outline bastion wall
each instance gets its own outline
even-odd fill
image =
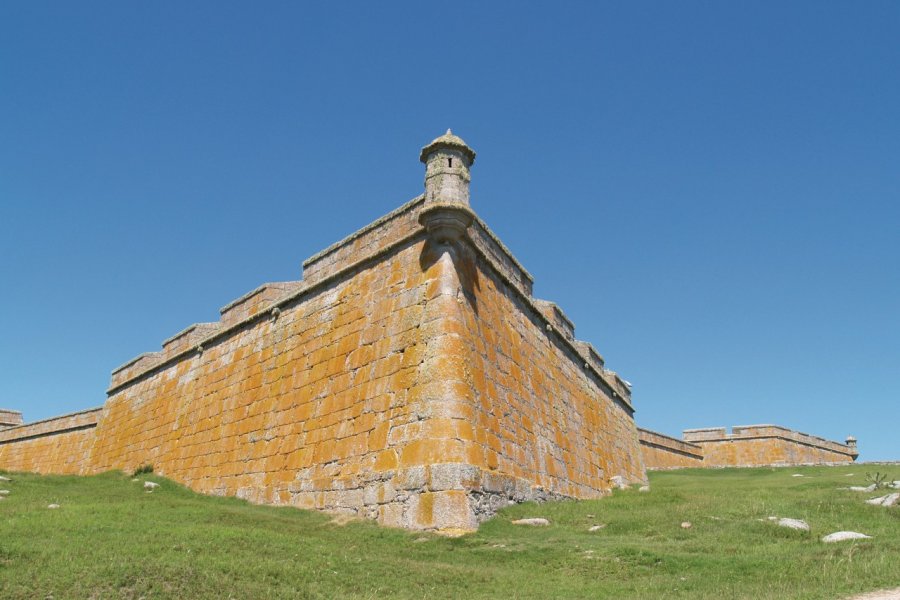
[[[532,298],[532,277],[468,206],[468,169],[475,154],[449,133],[428,146],[426,193],[304,262],[303,280],[265,284],[222,308],[219,322],[195,324],[165,341],[160,351],[142,354],[114,371],[104,408],[56,420],[53,426],[34,424],[0,431],[0,468],[44,472],[94,473],[152,465],[156,472],[204,493],[237,496],[254,502],[311,508],[372,518],[383,524],[417,529],[470,530],[502,506],[530,499],[602,497],[616,475],[636,484],[646,481],[629,389],[590,345],[574,338],[574,326],[556,304]],[[463,223],[449,237],[445,225]]]
[[[723,427],[685,430],[681,440],[643,429],[639,430],[641,447],[646,468],[650,470],[658,470],[688,467],[737,467],[839,464],[853,462],[858,456],[855,439],[849,437],[847,445],[775,425],[733,426],[731,434]]]

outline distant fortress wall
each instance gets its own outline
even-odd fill
[[[691,467],[703,467],[703,451],[701,447],[695,444],[687,442],[650,430],[638,428],[639,437],[645,468],[658,470]]]
[[[839,464],[853,462],[858,455],[855,438],[850,438],[843,444],[775,425],[734,426],[730,434],[725,427],[684,430],[683,441],[646,430],[639,430],[642,451],[646,468],[656,470],[694,466],[701,467],[724,467],[781,466],[819,464]]]
[[[90,451],[93,444],[95,431],[102,409],[97,408],[0,430],[0,464],[5,470],[44,473],[77,474],[89,468]]]

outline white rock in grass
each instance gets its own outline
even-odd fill
[[[863,539],[871,539],[871,536],[856,532],[848,531],[840,531],[824,536],[821,541],[827,543],[832,543],[841,541]]]
[[[894,481],[888,486],[894,489],[900,489],[900,481]]]
[[[805,521],[797,519],[787,518],[780,518],[777,522],[778,527],[779,526],[797,530],[809,531],[810,527]]]
[[[525,518],[512,521],[512,524],[517,525],[540,526],[547,526],[551,523],[547,519],[543,518]]]
[[[604,524],[599,524],[591,526],[588,530],[590,532],[595,532],[600,530],[606,527],[606,525]]]
[[[7,477],[3,476],[0,476],[0,481],[7,482],[11,481],[11,479]]]
[[[648,485],[644,485],[639,488],[639,492],[649,492],[650,490],[650,486]]]
[[[150,481],[145,481],[144,485],[144,489],[151,490],[151,491],[161,486],[160,485],[160,484]]]
[[[803,477],[806,475],[800,474],[793,474],[792,477]]]
[[[688,521],[684,521],[686,522],[682,522],[680,526],[684,529],[688,529],[692,528],[692,523]]]
[[[9,495],[11,491],[3,489],[5,490],[0,490],[0,497]]]
[[[877,487],[874,483],[873,485],[862,487],[864,486],[851,486],[845,489],[852,491],[861,492],[865,492],[869,493],[875,491]]]
[[[628,486],[624,477],[620,475],[617,475],[610,478],[610,483],[613,488],[622,490],[627,489]]]
[[[900,501],[900,493],[894,493],[886,495],[880,497],[867,500],[867,504],[888,507],[893,506]]]
[[[49,509],[56,509],[60,508],[60,505],[58,504],[51,504],[46,507]]]

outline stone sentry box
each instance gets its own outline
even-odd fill
[[[628,385],[609,369],[591,345],[575,339],[574,326],[557,305],[532,298],[532,278],[469,206],[469,179],[476,152],[449,131],[426,146],[419,157],[426,166],[425,193],[306,261],[302,281],[266,284],[223,308],[219,323],[193,325],[167,341],[161,351],[146,354],[116,369],[82,473],[154,465],[156,471],[207,494],[235,495],[256,502],[320,509],[376,519],[387,526],[466,532],[506,504],[531,499],[600,497],[608,492],[614,475],[635,483],[646,481]]]

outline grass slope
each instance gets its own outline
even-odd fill
[[[651,474],[652,492],[624,491],[602,500],[512,506],[482,526],[478,533],[456,539],[382,528],[366,521],[335,525],[327,515],[288,508],[254,506],[235,499],[204,497],[157,476],[141,476],[162,483],[152,494],[120,472],[85,478],[15,474],[0,486],[12,493],[0,503],[0,598],[147,598],[670,598],[835,599],[863,591],[900,585],[900,509],[866,506],[868,495],[835,489],[864,482],[865,466],[783,469],[694,470]],[[872,540],[823,545],[818,538],[836,530],[856,530],[875,536]],[[804,519],[813,527],[810,533],[781,529],[764,519],[771,515]],[[512,526],[510,519],[543,516],[553,522],[549,528]],[[592,534],[587,528],[600,522],[608,526]],[[693,522],[693,528],[681,529],[681,521]]]

